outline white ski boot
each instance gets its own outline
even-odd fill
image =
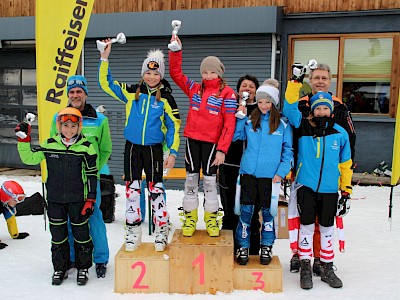
[[[155,247],[155,251],[159,252],[163,252],[165,249],[168,243],[168,237],[170,229],[170,226],[168,222],[167,224],[166,224],[162,226],[156,226],[155,229],[155,241],[154,245]]]
[[[126,225],[126,237],[125,235],[126,240],[125,247],[125,251],[131,252],[136,250],[141,244],[141,240],[142,234],[141,226],[140,224],[138,225]]]

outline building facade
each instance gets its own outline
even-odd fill
[[[340,6],[334,1],[326,1],[329,5],[316,7],[309,4],[313,1],[304,1],[296,6],[294,1],[232,1],[224,7],[213,6],[207,1],[149,1],[143,6],[136,5],[137,1],[124,1],[123,6],[114,6],[111,1],[97,0],[95,4],[86,37],[80,71],[88,78],[89,101],[93,106],[106,105],[108,114],[113,142],[113,153],[109,163],[112,173],[118,181],[122,183],[124,139],[122,133],[125,121],[125,106],[106,95],[99,89],[96,78],[99,55],[94,41],[124,32],[127,37],[127,44],[114,46],[109,60],[113,76],[116,80],[133,84],[139,82],[142,63],[149,49],[158,48],[164,51],[168,65],[168,44],[171,33],[171,20],[178,19],[182,21],[182,27],[179,33],[183,43],[183,71],[196,82],[201,80],[199,69],[201,60],[208,55],[219,56],[226,68],[225,79],[236,90],[237,79],[246,74],[252,74],[262,81],[270,77],[278,79],[284,91],[292,62],[306,63],[312,58],[330,65],[333,73],[333,82],[331,92],[344,99],[352,110],[357,133],[356,154],[357,172],[371,171],[383,160],[391,163],[396,109],[399,90],[399,43],[400,25],[398,21],[400,11],[392,1],[379,1],[380,6],[354,1],[351,6]],[[0,113],[0,166],[25,167],[17,156],[14,127],[28,111],[36,112],[36,101],[34,7],[30,3],[19,16],[6,10],[0,11]],[[185,125],[188,108],[188,101],[166,72],[166,78],[170,82],[181,113],[182,123],[181,134]],[[185,140],[182,135],[180,154],[176,166],[184,167],[184,146]],[[170,182],[168,188],[182,188],[182,183]],[[33,124],[33,134],[37,141],[37,124]],[[195,7],[193,3],[202,3],[202,7]]]

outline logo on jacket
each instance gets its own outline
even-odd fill
[[[278,130],[277,130],[271,134],[273,135],[277,135],[282,136],[282,132],[281,132]]]
[[[338,141],[336,140],[334,140],[333,143],[332,147],[331,145],[332,150],[337,150],[335,151],[339,150],[339,148]]]
[[[49,158],[58,159],[60,158],[58,154],[50,154]]]

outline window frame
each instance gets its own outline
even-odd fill
[[[331,76],[337,80],[336,92],[336,96],[342,99],[343,97],[344,62],[344,44],[346,39],[357,39],[380,38],[392,38],[393,40],[391,72],[389,77],[390,79],[390,99],[389,112],[388,114],[368,113],[352,113],[353,115],[362,116],[383,116],[387,115],[393,118],[397,117],[396,116],[397,107],[400,96],[399,94],[400,78],[400,32],[394,32],[392,33],[373,33],[351,34],[317,34],[289,35],[288,41],[289,45],[287,72],[287,80],[289,80],[291,72],[291,67],[294,62],[294,49],[296,41],[301,41],[324,40],[335,39],[339,40],[337,75]]]

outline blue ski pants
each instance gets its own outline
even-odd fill
[[[251,232],[250,230],[251,226],[251,222],[254,211],[254,205],[241,205],[241,213],[239,217],[239,222],[235,234],[235,238],[236,244],[238,248],[250,248],[250,236]],[[261,210],[263,222],[262,223],[261,240],[260,242],[261,246],[270,246],[274,244],[275,238],[274,222],[273,217],[270,213],[269,208],[262,207]]]

